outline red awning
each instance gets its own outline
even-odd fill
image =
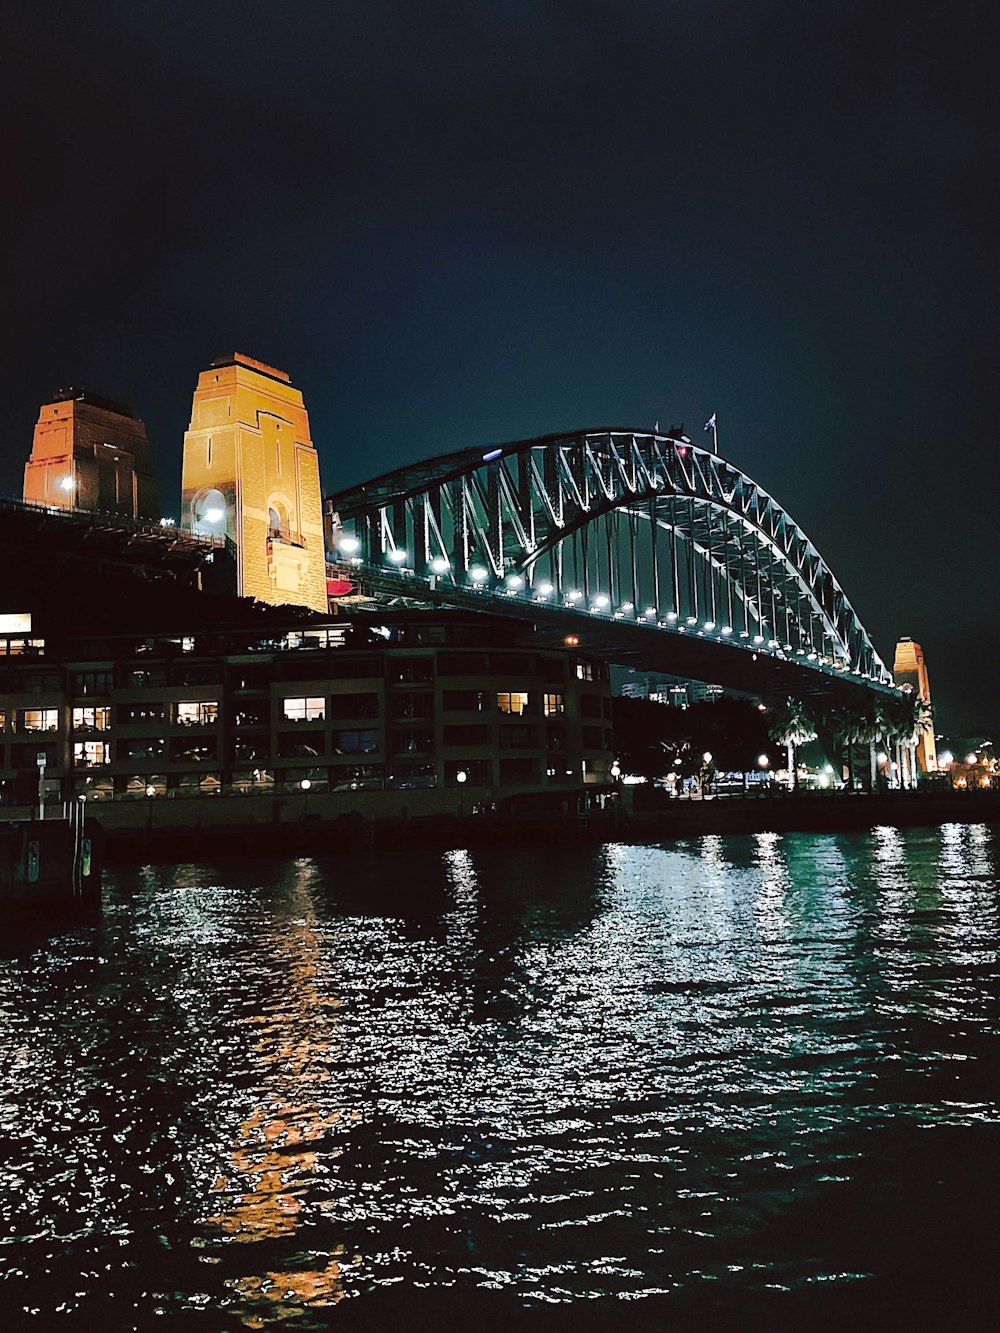
[[[329,578],[326,580],[327,592],[329,597],[338,597],[345,596],[354,591],[354,586],[351,581],[345,579]]]

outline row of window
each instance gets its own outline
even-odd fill
[[[215,738],[195,741],[174,738],[168,743],[165,738],[120,740],[117,745],[118,760],[170,758],[172,762],[212,762],[219,753]],[[381,735],[377,729],[347,729],[335,731],[331,737],[332,753],[345,755],[375,753],[381,749]],[[393,754],[432,752],[435,748],[434,733],[428,729],[417,728],[390,733],[389,748]],[[278,757],[309,757],[326,753],[323,734],[311,733],[307,735],[286,735],[279,738],[277,751]],[[491,743],[490,729],[484,726],[458,725],[444,727],[443,742],[446,747],[488,747]],[[524,750],[541,748],[542,739],[538,728],[525,725],[502,729],[498,735],[499,750]],[[112,762],[111,743],[100,740],[87,740],[73,743],[73,761],[76,766],[97,766]],[[266,758],[270,751],[267,744],[237,739],[232,748],[233,758],[249,761]],[[545,735],[546,749],[565,752],[567,745],[564,728],[549,728]],[[583,742],[586,749],[601,749],[605,743],[601,728],[583,728]]]
[[[54,732],[58,730],[60,709],[59,708],[18,709],[11,719],[15,732]],[[173,720],[180,725],[207,725],[218,721],[219,706],[216,701],[200,702],[180,702],[172,705]],[[108,731],[111,725],[111,708],[107,705],[75,706],[71,711],[71,724],[74,731]],[[166,710],[163,704],[148,708],[119,710],[119,721],[164,720]],[[0,710],[0,730],[5,729],[7,720],[6,712]]]
[[[363,656],[334,656],[324,662],[322,675],[340,679],[388,676],[389,681],[427,683],[439,677],[495,673],[540,675],[554,683],[564,680],[565,664],[562,659],[542,659],[516,652],[477,653],[455,652],[424,656],[384,658],[380,653],[367,653]],[[71,671],[70,688],[76,698],[108,696],[116,686],[123,688],[221,684],[227,678],[234,689],[268,689],[275,676],[274,666],[213,662],[152,662],[145,664],[139,661],[116,671],[110,667]],[[63,688],[63,673],[56,668],[38,668],[10,682],[10,690],[28,693],[56,692]],[[277,649],[287,640],[325,642],[324,636],[343,633],[339,630],[308,630],[291,632],[280,641],[268,641],[268,648]],[[308,661],[297,664],[281,662],[281,679],[313,679],[316,669]],[[578,680],[590,681],[600,679],[600,668],[589,662],[575,660],[572,670]],[[141,658],[143,644],[134,653]]]
[[[93,738],[73,742],[72,760],[75,767],[102,767],[114,760],[163,760],[203,764],[216,762],[221,751],[216,737],[201,734],[189,737],[128,738],[118,740],[114,748],[109,740]],[[496,736],[499,750],[537,750],[544,746],[548,752],[565,752],[568,747],[566,728],[550,724],[544,731],[532,724],[516,724],[501,728]],[[383,748],[382,734],[377,728],[334,729],[329,738],[329,752],[342,755],[373,754]],[[326,733],[296,731],[279,735],[276,752],[279,758],[315,758],[328,752]],[[435,748],[435,734],[432,728],[418,727],[391,730],[386,744],[391,754],[432,753]],[[487,725],[459,724],[443,727],[443,744],[447,747],[487,748],[492,744],[492,729]],[[256,740],[244,736],[234,739],[230,751],[232,759],[248,762],[270,762],[271,750],[268,738]],[[56,767],[58,762],[53,745],[39,752],[37,740],[27,744],[12,747],[12,763],[17,767],[34,764],[37,753],[45,753],[50,767]],[[597,751],[610,744],[610,736],[598,726],[582,727],[583,748]]]
[[[380,700],[377,694],[353,694],[331,696],[290,696],[280,701],[284,721],[322,721],[328,718],[378,717]],[[118,706],[117,719],[121,724],[165,721],[168,715],[180,726],[207,727],[218,722],[221,710],[218,700]],[[444,691],[443,704],[445,711],[497,712],[520,716],[536,710],[528,691]],[[30,733],[58,731],[59,708],[19,709],[13,719],[15,731]],[[109,731],[111,724],[110,705],[73,706],[71,718],[73,731]],[[407,696],[394,702],[393,713],[396,718],[430,718],[433,714],[433,700],[428,696]],[[269,724],[269,708],[266,703],[238,706],[234,718],[237,727]],[[561,692],[546,692],[541,696],[542,714],[549,719],[565,714],[565,699]],[[583,695],[580,702],[582,716],[601,717],[602,701],[598,696]],[[0,710],[0,731],[6,727],[6,714]],[[609,708],[608,701],[603,701],[605,714]]]

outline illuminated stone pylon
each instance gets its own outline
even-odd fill
[[[144,425],[127,406],[80,388],[62,391],[41,408],[34,434],[31,456],[25,467],[23,500],[53,508],[68,508],[155,522],[160,516],[156,485]]]
[[[893,673],[895,684],[901,688],[908,687],[927,704],[931,705],[931,697],[928,674],[921,646],[910,638],[902,638],[896,645]],[[930,772],[937,768],[936,744],[932,726],[923,732],[916,748],[918,762],[923,771]]]
[[[303,605],[318,611],[328,610],[318,457],[311,441],[308,417],[301,392],[292,386],[288,374],[239,353],[219,359],[200,374],[193,400],[191,423],[184,440],[181,527],[200,534],[229,537],[236,547],[238,593],[266,603]]]

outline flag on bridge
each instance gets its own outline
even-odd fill
[[[705,423],[704,430],[706,431],[715,429],[716,425],[716,415],[714,412],[709,420]]]

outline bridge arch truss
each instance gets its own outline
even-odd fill
[[[329,498],[333,544],[357,564],[383,576],[389,586],[433,589],[436,599],[468,604],[470,598],[561,608],[584,616],[644,626],[674,635],[711,639],[885,687],[892,680],[831,569],[799,526],[761,486],[726,459],[672,434],[603,429],[522,441],[488,450],[466,450],[407,467]]]

